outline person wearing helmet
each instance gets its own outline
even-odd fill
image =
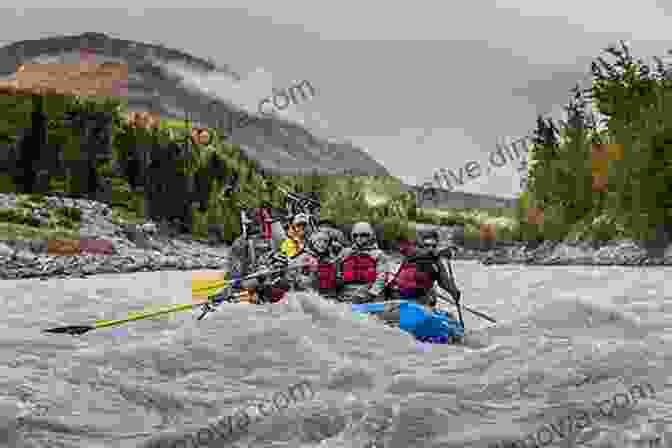
[[[388,285],[387,296],[393,300],[409,300],[431,308],[435,307],[437,300],[434,288],[435,283],[448,292],[458,303],[461,295],[449,270],[445,265],[451,261],[444,259],[450,256],[448,251],[443,251],[440,256],[437,250],[439,238],[438,232],[431,230],[423,233],[419,232],[416,241],[416,248],[406,252],[401,266]]]
[[[289,258],[293,258],[301,253],[304,249],[306,233],[306,229],[309,223],[309,217],[304,214],[298,214],[293,219],[288,229],[287,234],[288,238],[281,244],[281,252]]]
[[[331,236],[325,231],[318,231],[309,237],[305,252],[295,258],[296,262],[307,266],[301,270],[296,272],[294,279],[297,289],[302,290],[311,289],[317,292],[324,297],[335,299],[338,295],[337,268],[337,263],[338,257],[333,256],[331,252]]]
[[[287,234],[288,238],[284,240],[278,252],[272,252],[262,260],[260,264],[269,269],[278,269],[287,267],[303,252],[306,229],[310,218],[304,214],[298,214],[293,219],[288,229]],[[296,284],[295,277],[290,271],[267,277],[261,277],[245,282],[241,287],[248,292],[256,303],[273,303],[278,301],[285,297],[287,292],[293,288]]]
[[[387,263],[385,255],[378,247],[372,226],[366,222],[359,222],[354,225],[351,231],[353,245],[343,250],[338,274],[338,278],[343,287],[342,301],[361,303],[372,301],[382,296],[385,286]]]
[[[341,230],[334,224],[330,221],[326,220],[320,221],[319,231],[325,232],[329,235],[330,241],[330,252],[333,257],[339,256],[343,250],[347,245],[344,232]]]
[[[274,303],[280,301],[287,293],[291,288],[291,277],[288,271],[255,278],[234,282],[238,287],[247,297],[246,301],[254,303]],[[266,269],[273,270],[282,269],[288,267],[289,263],[288,258],[279,253],[274,254],[270,254],[264,259],[262,264]]]

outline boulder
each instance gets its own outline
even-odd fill
[[[156,234],[158,230],[157,225],[153,222],[148,222],[143,224],[142,223],[141,230],[148,235],[152,235]]]
[[[142,249],[149,250],[153,248],[149,239],[138,225],[132,224],[123,224],[122,229],[126,237],[139,248]]]
[[[11,257],[14,255],[15,251],[11,247],[4,243],[0,242],[0,257]]]

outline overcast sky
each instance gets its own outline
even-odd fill
[[[79,9],[94,2],[52,2],[21,1],[22,10],[0,9],[0,40],[5,42],[96,30],[117,38],[158,43],[227,65],[245,78],[237,89],[243,101],[253,103],[271,93],[271,88],[286,88],[295,80],[308,80],[318,92],[313,100],[295,107],[288,115],[323,135],[345,138],[360,146],[406,183],[418,184],[428,180],[439,167],[457,172],[474,159],[486,167],[486,158],[498,142],[526,135],[533,129],[537,113],[551,113],[557,118],[572,86],[587,77],[590,62],[607,45],[621,39],[630,41],[635,57],[665,56],[672,31],[672,2],[660,0],[604,1],[473,0],[462,2],[319,1],[195,0],[179,3],[179,9],[169,9],[170,2],[115,0],[115,9]],[[455,190],[512,197],[519,193],[516,165],[512,163],[470,182]],[[231,95],[231,87],[222,86],[220,91]],[[39,9],[57,3],[61,9]]]

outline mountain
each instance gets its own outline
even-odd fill
[[[23,82],[28,85],[54,84],[57,77],[60,89],[88,92],[100,88],[99,84],[105,84],[103,90],[123,87],[123,95],[127,98],[129,111],[157,113],[163,118],[184,119],[187,112],[193,122],[206,127],[219,127],[224,123],[240,123],[243,117],[244,126],[225,126],[230,134],[229,143],[238,144],[248,158],[255,160],[268,174],[287,175],[308,174],[313,168],[322,174],[337,174],[344,173],[377,176],[381,185],[398,184],[402,191],[417,191],[418,187],[405,185],[399,179],[391,177],[387,169],[361,149],[347,142],[335,142],[318,137],[299,124],[272,115],[266,116],[250,113],[225,98],[218,97],[198,86],[198,80],[208,76],[215,76],[236,83],[242,78],[228,66],[220,66],[211,61],[159,45],[113,38],[103,34],[89,32],[74,36],[63,36],[15,42],[0,49],[0,94]],[[503,199],[492,196],[443,191],[432,205],[441,207],[498,208],[503,206]],[[80,68],[88,59],[101,66],[95,68]],[[115,86],[114,76],[124,78],[121,86]],[[37,70],[35,64],[45,64],[44,74]],[[245,119],[246,115],[254,116],[254,120]]]
[[[16,42],[0,48],[0,76],[7,82],[21,77],[17,75],[22,66],[31,67],[35,64],[59,64],[65,67],[81,63],[84,57],[110,67],[121,64],[127,66],[128,76],[124,83],[124,93],[127,97],[129,111],[158,113],[162,118],[183,119],[187,113],[193,122],[206,127],[216,127],[227,122],[239,122],[239,118],[248,115],[258,119],[247,121],[244,127],[232,127],[228,142],[239,145],[248,158],[255,160],[269,174],[286,175],[306,174],[315,169],[322,174],[335,174],[348,172],[352,174],[390,176],[387,170],[364,151],[347,142],[333,142],[318,137],[300,125],[272,115],[266,116],[250,113],[230,101],[198,88],[193,81],[204,76],[215,75],[235,83],[242,78],[227,66],[218,66],[214,62],[159,45],[113,38],[101,33],[85,33],[77,36],[62,36]],[[31,73],[31,80],[49,78]],[[24,79],[29,72],[35,72],[33,67],[23,73]]]

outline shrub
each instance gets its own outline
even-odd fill
[[[54,210],[56,217],[65,220],[75,223],[81,222],[82,214],[81,210],[77,208],[73,207],[59,207]]]
[[[41,224],[39,220],[33,217],[30,211],[19,209],[7,209],[5,210],[0,210],[0,221],[5,222],[22,225],[25,225],[33,227],[40,227]]]

